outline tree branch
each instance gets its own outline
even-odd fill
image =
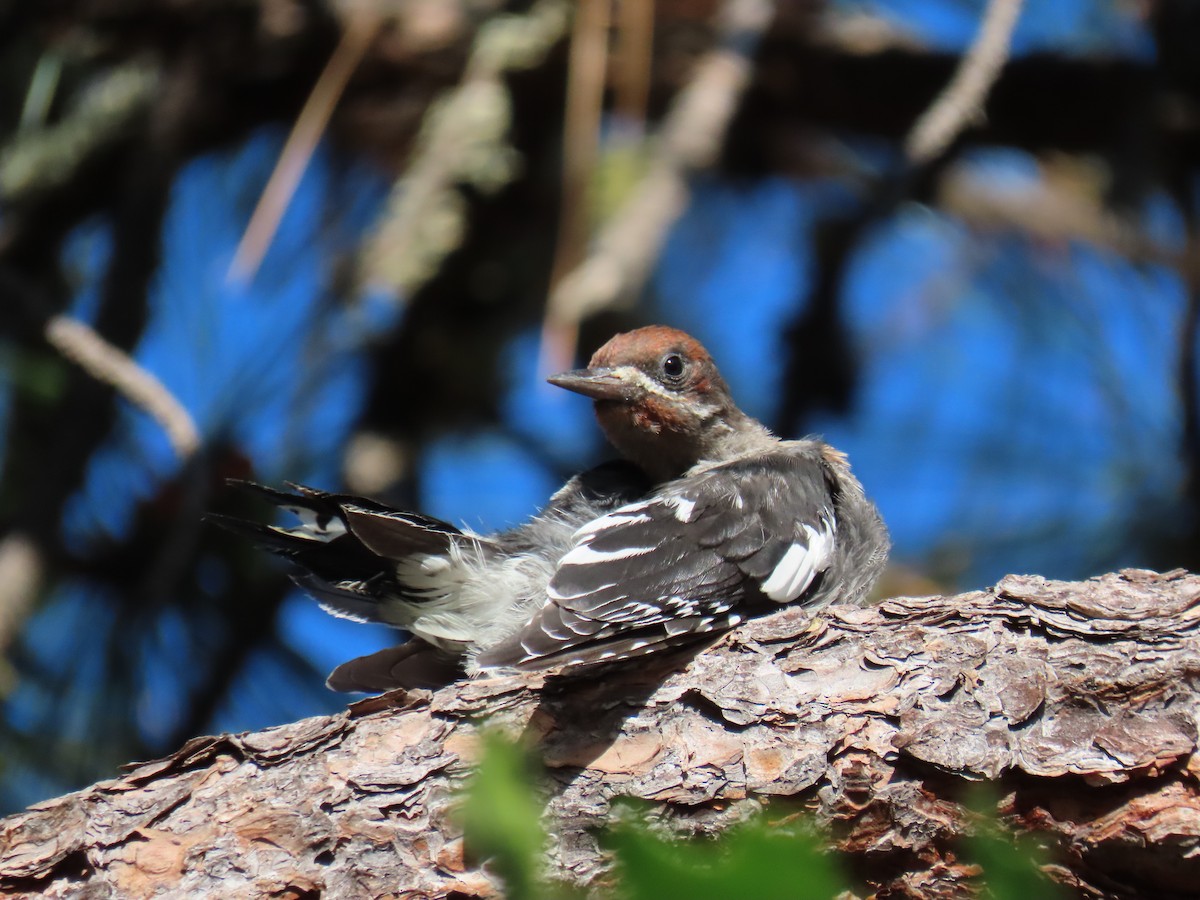
[[[595,834],[616,798],[632,795],[657,805],[679,831],[713,831],[766,804],[811,807],[872,890],[891,896],[944,896],[961,890],[969,869],[955,857],[954,841],[971,826],[960,800],[965,781],[990,780],[999,788],[999,811],[1012,827],[1034,830],[1057,852],[1050,874],[1090,897],[1164,896],[1190,891],[1200,876],[1200,799],[1194,762],[1200,706],[1200,576],[1131,570],[1078,584],[1011,575],[992,590],[947,597],[892,599],[872,608],[832,607],[811,618],[798,608],[751,622],[687,662],[664,660],[579,679],[521,676],[464,682],[435,692],[396,693],[358,703],[342,714],[248,734],[195,738],[172,756],[0,822],[0,886],[11,892],[105,891],[122,896],[381,895],[482,897],[496,889],[483,872],[465,862],[461,833],[450,812],[477,748],[479,718],[520,733],[546,766],[546,811],[556,872],[576,882],[593,882],[605,869]]]
[[[685,207],[689,194],[686,179],[716,162],[726,130],[752,74],[754,47],[774,17],[774,4],[768,0],[725,0],[719,17],[717,45],[699,61],[692,77],[674,99],[656,137],[655,148],[645,174],[626,201],[597,234],[592,251],[577,267],[556,280],[548,299],[543,330],[544,338],[555,348],[556,363],[550,368],[560,368],[570,363],[579,322],[639,291],[672,226]]]
[[[198,449],[200,439],[196,424],[188,410],[155,375],[142,367],[128,355],[102,338],[86,323],[64,315],[55,315],[46,324],[45,337],[63,355],[77,364],[93,377],[115,388],[131,403],[149,415],[162,428],[177,456],[185,461]]]
[[[952,80],[915,124],[905,143],[905,152],[911,162],[919,166],[940,155],[973,119],[981,115],[987,95],[1008,58],[1010,41],[1020,14],[1023,0],[990,0],[975,40],[963,58]]]

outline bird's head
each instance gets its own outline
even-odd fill
[[[614,336],[593,355],[587,368],[561,373],[548,379],[553,384],[592,398],[600,425],[613,446],[657,480],[676,477],[700,461],[711,457],[714,447],[750,420],[736,407],[726,385],[707,350],[697,340],[681,331],[663,326],[649,326]]]

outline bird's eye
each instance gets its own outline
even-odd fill
[[[661,363],[661,368],[665,377],[670,380],[678,380],[683,374],[685,366],[683,358],[678,353],[671,353],[664,357]]]

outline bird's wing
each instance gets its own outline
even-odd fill
[[[833,557],[835,534],[834,498],[831,477],[817,456],[780,452],[733,461],[677,482],[657,495],[624,506],[581,527],[549,584],[547,602],[515,638],[481,654],[476,662],[483,668],[503,666],[538,668],[562,663],[585,664],[644,654],[738,624],[747,614],[800,600],[818,584]]]

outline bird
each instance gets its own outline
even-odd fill
[[[795,604],[816,609],[834,600],[861,603],[885,565],[890,547],[887,527],[841,452],[817,438],[784,441],[738,407],[710,354],[698,340],[673,327],[652,325],[615,335],[592,355],[587,367],[550,376],[549,383],[592,399],[599,426],[620,457],[572,477],[528,523],[489,536],[363,498],[294,485],[286,492],[249,482],[239,483],[297,517],[299,525],[283,527],[218,516],[216,520],[293,562],[296,582],[335,615],[392,625],[411,633],[408,642],[339,665],[326,682],[336,690],[382,691],[395,687],[438,687],[458,678],[524,670],[577,671],[701,643],[752,618]]]

